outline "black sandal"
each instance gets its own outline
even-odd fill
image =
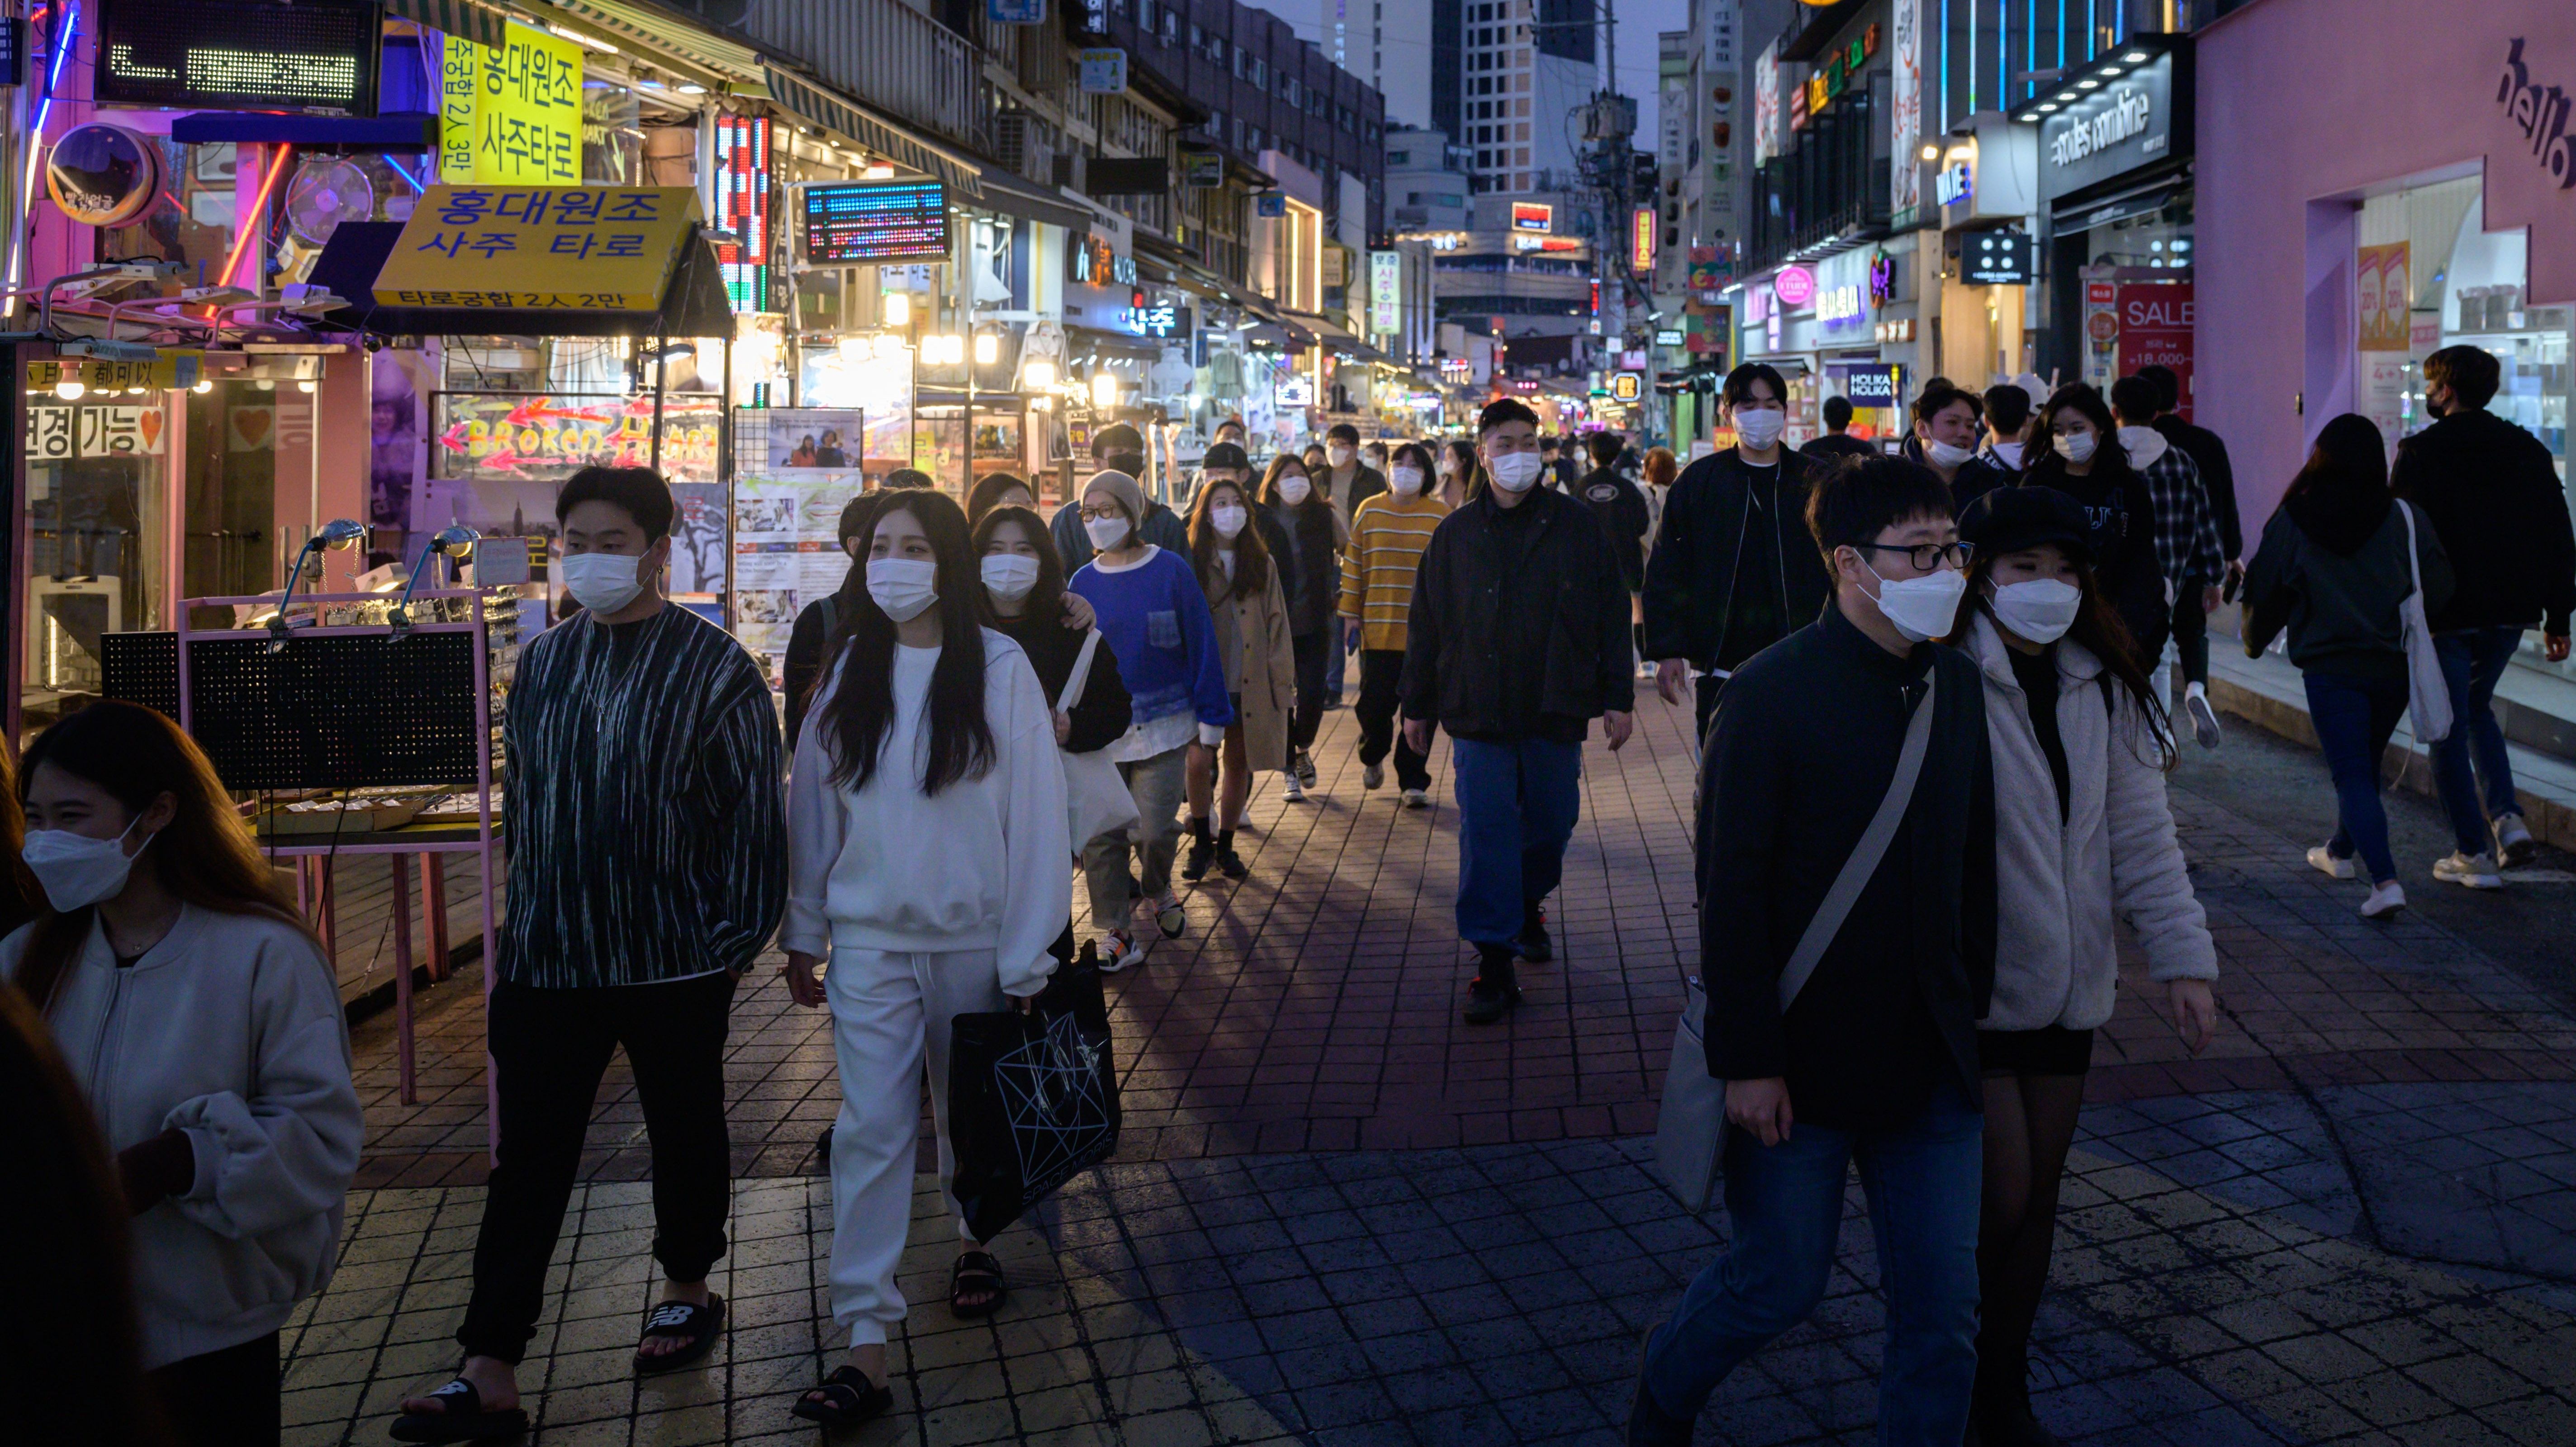
[[[968,1319],[990,1316],[999,1308],[1007,1294],[1007,1285],[998,1259],[985,1251],[967,1251],[958,1256],[952,1275],[951,1308],[956,1317]],[[963,1302],[962,1297],[970,1291],[989,1294],[987,1301],[971,1305]]]
[[[633,1366],[638,1375],[655,1375],[677,1370],[698,1362],[711,1351],[721,1333],[725,1312],[723,1297],[711,1294],[705,1305],[676,1301],[659,1303],[648,1311]],[[677,1351],[650,1356],[641,1349],[644,1343],[672,1338],[680,1338],[686,1343]]]
[[[810,1390],[791,1408],[792,1416],[831,1427],[842,1427],[863,1424],[889,1411],[894,1402],[890,1387],[873,1382],[860,1369],[846,1364],[829,1373],[818,1387]]]
[[[398,1417],[389,1430],[394,1441],[410,1443],[456,1443],[522,1435],[528,1428],[528,1419],[524,1408],[484,1409],[476,1386],[460,1376],[426,1395],[447,1403],[437,1412],[408,1413]]]

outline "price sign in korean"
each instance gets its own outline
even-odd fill
[[[577,45],[537,29],[512,22],[501,47],[488,47],[451,35],[445,43],[441,82],[440,172],[450,182],[572,186],[581,183],[583,57]]]
[[[375,283],[374,296],[383,306],[658,311],[682,245],[693,236],[701,218],[696,192],[690,187],[559,188],[437,185],[424,192]]]

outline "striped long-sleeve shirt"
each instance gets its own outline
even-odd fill
[[[728,634],[681,607],[667,605],[648,619],[610,627],[581,615],[538,636],[525,650],[507,708],[504,822],[509,858],[506,914],[498,943],[500,979],[535,988],[560,988],[651,983],[747,966],[779,926],[789,881],[776,707],[753,659]]]
[[[1365,500],[1353,519],[1351,540],[1343,555],[1340,614],[1363,622],[1363,648],[1403,652],[1407,643],[1407,624],[1416,568],[1432,534],[1449,509],[1436,498],[1419,495],[1408,498],[1385,492]]]

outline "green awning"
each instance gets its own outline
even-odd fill
[[[506,19],[501,13],[470,0],[386,0],[386,11],[392,17],[412,21],[424,27],[490,47],[498,47],[503,44]]]

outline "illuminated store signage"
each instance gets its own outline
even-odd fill
[[[372,0],[238,0],[220,5],[204,0],[97,0],[96,98],[100,103],[195,109],[247,109],[369,116],[376,114],[382,8]]]

